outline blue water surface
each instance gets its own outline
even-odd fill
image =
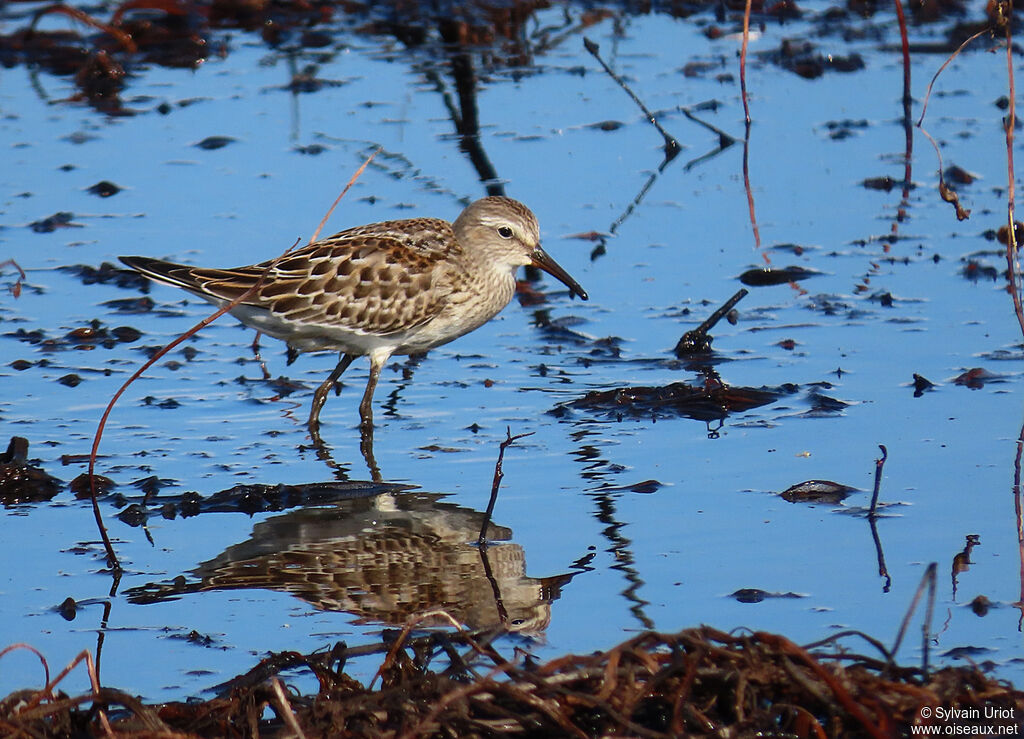
[[[114,596],[90,506],[65,489],[48,503],[10,505],[2,518],[0,612],[6,642],[35,646],[56,671],[102,638],[102,680],[158,701],[197,695],[249,668],[271,650],[309,651],[335,643],[363,644],[445,598],[459,620],[494,620],[493,593],[471,582],[480,565],[474,542],[505,433],[530,434],[506,450],[491,549],[508,607],[527,614],[497,648],[525,647],[540,658],[607,648],[643,628],[671,631],[697,625],[777,631],[802,644],[851,628],[891,644],[926,567],[939,564],[931,659],[954,664],[964,650],[1010,679],[1020,679],[1022,563],[1013,484],[1020,426],[1021,335],[1005,285],[1003,248],[985,233],[1006,223],[1007,162],[999,97],[1007,91],[1005,55],[966,51],[940,77],[924,123],[945,158],[978,175],[959,191],[972,217],[960,223],[936,192],[938,161],[927,137],[915,132],[910,196],[863,187],[867,177],[903,178],[902,75],[891,18],[863,40],[816,39],[825,53],[863,55],[865,68],[809,80],[783,70],[767,57],[785,38],[806,36],[827,4],[811,2],[804,21],[766,23],[751,45],[749,178],[760,242],[755,241],[744,183],[742,143],[716,153],[717,135],[687,119],[680,108],[718,100],[699,116],[739,139],[744,135],[736,37],[707,34],[712,17],[622,16],[585,29],[684,151],[659,173],[665,141],[572,32],[512,70],[475,53],[480,142],[506,192],[534,209],[546,248],[591,295],[583,304],[547,275],[534,286],[548,296],[541,306],[515,301],[489,324],[413,364],[396,356],[377,389],[375,455],[384,480],[415,488],[373,500],[260,513],[220,512],[166,519],[154,502],[144,529],[115,518],[126,501],[105,497],[101,505],[125,572]],[[331,216],[326,233],[366,222],[416,216],[451,218],[487,191],[456,136],[448,105],[455,96],[449,65],[428,50],[406,50],[383,38],[341,32],[335,46],[317,51],[276,49],[237,31],[196,71],[140,65],[123,98],[136,116],[106,116],[74,99],[73,81],[23,66],[0,69],[0,262],[12,258],[28,273],[20,297],[0,292],[0,437],[25,436],[40,467],[67,482],[82,472],[103,407],[153,347],[167,343],[210,313],[209,305],[165,286],[152,286],[153,311],[123,314],[107,302],[142,297],[138,289],[84,283],[62,267],[139,254],[218,267],[266,260],[310,236],[345,183],[373,150],[381,151]],[[311,450],[305,423],[312,391],[335,364],[333,355],[308,355],[287,366],[283,345],[264,340],[262,352],[270,375],[299,385],[287,394],[262,378],[247,329],[222,318],[155,365],[119,400],[102,439],[98,467],[132,503],[142,499],[132,481],[161,477],[160,496],[210,495],[240,484],[286,485],[371,477],[359,449],[357,408],[368,366],[356,362],[321,416],[334,467]],[[819,272],[801,283],[755,288],[713,332],[721,381],[738,388],[794,386],[773,403],[709,423],[669,414],[631,416],[566,405],[592,391],[707,380],[671,352],[678,339],[740,287],[739,274],[767,263]],[[861,490],[841,503],[789,504],[778,493],[811,478],[832,480]],[[23,650],[0,661],[0,693],[43,683],[37,658]],[[104,348],[62,340],[91,321],[141,330],[141,339]],[[882,443],[887,447],[877,531],[888,577],[879,574],[878,550],[865,514]],[[914,54],[912,68],[916,113],[943,55]],[[328,84],[311,94],[287,90],[293,69],[310,63]],[[71,212],[73,226],[37,234],[29,225],[58,212]],[[973,366],[999,376],[976,390],[952,382]],[[921,661],[920,610],[899,659]],[[532,30],[561,23],[568,6],[538,12]],[[969,281],[961,273],[968,258],[999,273]],[[85,189],[103,179],[124,189],[102,200]],[[146,599],[180,577],[194,588]],[[233,139],[219,150],[195,146],[210,135]],[[71,622],[56,609],[68,597],[80,604]],[[967,570],[958,559],[970,535],[977,538]],[[732,594],[754,588],[769,596],[750,604]],[[937,386],[914,398],[914,372]],[[53,344],[28,342],[17,330],[41,331]],[[983,617],[968,605],[981,594],[993,604]],[[367,679],[377,667],[368,659],[352,668]],[[13,285],[17,273],[5,265],[0,287]],[[931,40],[939,31],[922,25],[914,38]],[[695,76],[682,71],[691,61],[709,65]]]

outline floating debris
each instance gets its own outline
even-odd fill
[[[54,214],[43,219],[32,222],[28,225],[35,233],[50,233],[55,231],[59,228],[81,228],[83,225],[73,222],[74,213],[61,211]]]
[[[856,488],[827,480],[808,480],[792,486],[779,495],[788,502],[806,502],[835,504],[840,503],[851,494],[860,491]]]
[[[783,268],[758,268],[745,271],[739,276],[739,280],[745,285],[753,287],[772,286],[800,281],[823,274],[818,271],[797,266],[792,266]]]
[[[920,397],[927,391],[934,389],[936,385],[921,375],[914,373],[913,377],[914,397]]]
[[[90,265],[69,265],[57,268],[61,271],[68,272],[79,277],[84,285],[98,283],[105,284],[112,283],[120,288],[134,289],[147,294],[151,284],[149,280],[134,270],[122,269],[108,262],[103,262],[98,268]]]
[[[207,150],[216,150],[224,147],[236,141],[234,138],[225,136],[210,136],[194,144],[195,147]]]
[[[0,455],[0,500],[6,507],[23,503],[49,501],[63,489],[63,482],[30,463],[27,458],[29,446],[28,440],[23,437],[12,436],[6,452]]]
[[[111,182],[103,180],[87,188],[87,192],[91,194],[96,195],[102,198],[108,198],[122,191],[122,188]]]
[[[1004,380],[1004,376],[990,372],[984,368],[976,367],[965,372],[953,379],[953,383],[957,385],[965,386],[971,389],[980,389],[984,387],[987,382],[1001,381]]]
[[[627,387],[591,392],[581,398],[559,405],[562,413],[566,407],[601,412],[621,418],[625,417],[644,418],[676,416],[708,421],[722,418],[729,413],[744,411],[774,402],[784,395],[796,392],[797,386],[762,387],[758,388],[729,386],[721,384],[706,386],[694,386],[679,382],[659,387]]]

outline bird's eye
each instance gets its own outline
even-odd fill
[[[512,238],[513,232],[511,228],[507,226],[502,226],[497,229],[498,233],[502,238],[507,239]]]

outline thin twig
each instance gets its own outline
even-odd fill
[[[910,621],[915,611],[926,586],[928,586],[930,600],[934,600],[937,567],[937,563],[932,562],[927,568],[921,579],[906,613],[902,621],[892,648],[891,653],[894,659],[897,654]],[[926,639],[924,655],[925,665],[927,665],[927,636],[930,632],[932,609],[931,603],[926,610],[926,616],[925,621]]]
[[[608,75],[613,78],[640,108],[646,118],[659,132],[663,136],[664,142],[665,159],[666,163],[672,159],[680,152],[682,148],[675,138],[668,134],[660,124],[655,116],[625,82],[622,78],[613,71],[600,55],[599,50],[599,44],[587,38],[583,38],[584,44],[586,50],[597,59]]]
[[[934,148],[938,161],[938,190],[942,199],[954,205],[958,221],[962,221],[969,218],[971,211],[961,206],[957,192],[948,186],[945,181],[943,162],[942,156],[938,144],[926,129],[918,125],[920,131],[927,138]]]
[[[802,645],[803,649],[809,652],[819,649],[825,645],[834,643],[848,636],[855,636],[860,638],[867,642],[881,652],[887,663],[893,663],[893,656],[884,645],[882,642],[869,635],[864,632],[857,630],[844,630],[831,635],[825,638],[809,644]]]
[[[931,563],[926,571],[925,575],[928,585],[928,599],[926,605],[925,617],[922,626],[922,672],[927,679],[929,668],[929,655],[931,636],[931,628],[936,595],[937,581],[936,573],[937,571],[937,563]]]
[[[741,95],[744,111],[745,122],[747,129],[747,139],[749,139],[749,128],[752,121],[750,114],[748,99],[748,93],[746,83],[746,64],[749,41],[749,28],[752,4],[751,0],[746,0],[744,10],[742,40],[740,60],[740,75]]]
[[[1021,467],[1021,461],[1024,454],[1024,425],[1022,425],[1017,441],[1014,462],[1013,492],[1016,528],[1018,539],[1018,553],[1020,588],[1018,601],[1013,605],[1019,610],[1018,625],[1019,632],[1024,624],[1024,502],[1022,502]]]
[[[507,427],[506,431],[507,437],[500,445],[498,458],[495,467],[490,498],[485,512],[483,521],[477,543],[481,546],[486,546],[486,534],[497,498],[499,486],[504,474],[502,468],[503,458],[506,448],[512,444],[517,440],[533,434],[534,432],[525,433],[514,436],[510,435],[510,429]]]
[[[875,461],[876,466],[873,493],[868,516],[873,518],[876,514],[876,507],[879,496],[882,473],[884,465],[887,459],[887,450],[885,446],[880,444],[879,447],[882,454],[881,458]]]
[[[706,354],[710,352],[711,340],[709,332],[719,321],[729,313],[740,300],[748,294],[748,289],[741,288],[726,301],[696,328],[686,331],[679,340],[673,350],[677,357],[681,358],[694,355]]]
[[[903,121],[905,137],[904,170],[903,184],[900,205],[897,211],[897,216],[892,225],[892,232],[896,232],[899,224],[905,217],[908,204],[911,185],[913,154],[913,131],[912,118],[911,69],[909,43],[906,20],[901,0],[894,0],[900,33],[902,50],[903,76]]]
[[[468,643],[479,649],[473,640],[468,636],[460,623],[446,611],[441,609],[434,609],[414,616],[407,620],[401,632],[394,642],[385,659],[369,683],[367,687],[371,690],[378,677],[382,677],[385,670],[389,667],[395,656],[405,643],[413,628],[423,621],[436,616],[440,616],[446,620],[459,632],[464,635]]]
[[[314,243],[317,239],[320,233],[333,211],[352,186],[362,174],[367,167],[373,160],[383,147],[379,146],[365,161],[352,176],[341,192],[337,197],[321,220],[310,239],[310,243]]]
[[[10,287],[10,291],[14,297],[16,299],[20,297],[23,281],[27,280],[26,273],[14,259],[8,259],[0,263],[0,268],[8,266],[12,266],[19,272],[19,277],[14,284]]]
[[[44,688],[31,697],[20,710],[25,711],[30,709],[37,705],[44,699],[53,699],[53,689],[81,662],[85,660],[92,690],[94,696],[100,693],[99,680],[93,662],[91,653],[87,650],[82,650],[57,676],[47,682]]]
[[[953,204],[958,220],[967,220],[971,211],[961,206],[957,192],[948,186],[944,177],[942,157],[938,144],[923,126],[923,122],[926,114],[933,88],[938,78],[945,69],[969,44],[982,35],[991,31],[991,27],[986,27],[973,35],[963,42],[945,61],[935,73],[928,85],[922,108],[921,114],[915,126],[927,137],[935,150],[938,161],[938,190],[941,198],[945,201]],[[905,189],[909,183],[905,182]]]
[[[0,658],[12,651],[20,649],[24,649],[33,653],[38,657],[42,665],[44,672],[44,684],[49,684],[50,680],[50,673],[47,661],[42,653],[34,647],[26,643],[14,643],[0,650]],[[51,694],[50,698],[53,699]]]
[[[118,41],[126,52],[134,55],[138,49],[130,34],[113,25],[98,20],[82,10],[62,4],[53,4],[40,9],[34,15],[30,25],[30,31],[34,31],[39,20],[45,15],[55,13],[64,15],[109,34]]]
[[[450,691],[435,701],[430,712],[400,736],[400,739],[413,739],[422,734],[429,733],[432,724],[446,707],[452,703],[466,699],[476,693],[488,691],[493,689],[493,679],[496,675],[507,672],[512,663],[498,665],[490,670],[486,675],[466,685]]]
[[[894,4],[900,31],[903,68],[903,105],[909,119],[909,109],[912,102],[911,89],[911,81],[910,58],[909,43],[906,20],[903,7],[901,0],[894,0]]]
[[[279,678],[275,676],[270,682],[273,693],[278,703],[277,710],[278,715],[291,730],[298,739],[305,739],[305,735],[300,725],[283,688],[283,684]]]
[[[1007,173],[1008,183],[1007,198],[1008,226],[1006,251],[1007,257],[1009,282],[1016,315],[1023,334],[1024,334],[1024,310],[1016,278],[1020,271],[1017,250],[1015,215],[1015,172],[1013,152],[1016,120],[1015,115],[1015,78],[1013,66],[1012,24],[1013,12],[1013,0],[1006,0],[1003,21],[1005,25],[1007,70],[1008,70],[1009,104],[1005,125],[1007,154]]]
[[[979,37],[986,33],[990,32],[992,28],[984,28],[974,34],[964,41],[946,60],[935,73],[931,81],[929,82],[922,106],[922,112],[917,122],[916,127],[921,128],[925,116],[932,92],[933,87],[938,78],[948,65],[971,43]]]
[[[876,724],[865,712],[865,707],[853,697],[847,689],[837,677],[823,667],[815,656],[784,637],[764,632],[754,632],[753,637],[758,640],[775,646],[796,657],[800,658],[809,669],[823,682],[828,686],[838,703],[844,707],[861,725],[874,739],[884,739],[889,734],[883,727]],[[878,719],[885,720],[885,714],[880,714]]]

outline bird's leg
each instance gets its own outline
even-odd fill
[[[357,357],[351,354],[342,354],[337,365],[329,376],[315,391],[309,416],[308,425],[311,434],[316,434],[319,428],[319,413],[326,401],[328,393],[343,373]]]
[[[372,413],[372,399],[384,364],[389,356],[380,357],[371,355],[371,363],[370,372],[366,388],[359,407],[360,413],[360,449],[374,482],[380,482],[382,478],[373,453],[374,431]]]
[[[365,391],[359,407],[361,421],[360,425],[361,431],[365,434],[369,434],[372,438],[373,426],[372,399],[385,361],[387,360],[387,356],[380,358],[371,355],[371,363],[370,372]]]
[[[260,342],[261,332],[257,330],[255,333],[251,347],[254,357],[257,361],[262,371],[264,381],[270,380],[271,376],[260,352]]]

